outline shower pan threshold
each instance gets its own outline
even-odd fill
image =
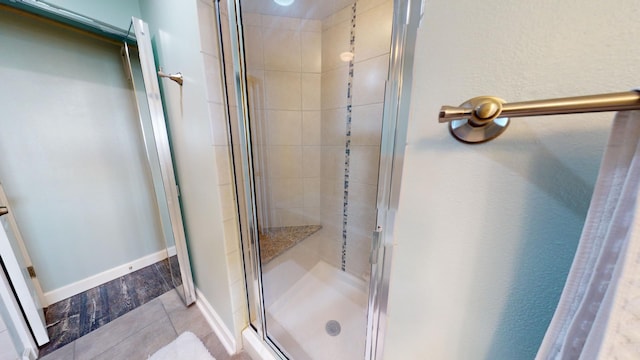
[[[276,300],[266,311],[269,336],[295,359],[334,360],[350,360],[364,357],[366,331],[365,327],[367,314],[367,287],[365,281],[334,267],[323,261],[319,261],[316,265]],[[337,335],[334,327],[338,323],[341,329]]]

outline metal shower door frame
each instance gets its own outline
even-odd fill
[[[141,130],[146,151],[149,168],[159,167],[160,178],[152,176],[161,226],[165,241],[171,236],[174,241],[180,270],[183,292],[178,291],[187,307],[196,301],[196,295],[186,241],[186,238],[179,199],[178,187],[174,170],[171,151],[155,64],[149,29],[147,23],[140,19],[132,17],[132,25],[135,34],[146,96],[151,124],[151,129],[146,125],[142,117],[142,112],[136,92],[134,76],[127,42],[123,42],[124,58],[131,81],[140,123]],[[165,225],[162,213],[162,202],[166,202],[166,206],[170,223]],[[155,150],[159,163],[155,163],[148,152],[150,147]],[[147,136],[151,132],[155,144],[150,145]],[[170,234],[165,230],[165,226],[171,229]],[[163,190],[163,194],[158,193],[159,188]]]
[[[383,122],[378,179],[377,208],[377,232],[380,237],[379,248],[373,249],[368,305],[365,360],[383,359],[383,354],[388,302],[395,219],[398,206],[407,132],[415,41],[424,5],[424,0],[394,0],[394,9],[389,68],[385,91]],[[246,195],[246,215],[248,239],[242,239],[244,252],[248,251],[244,258],[251,262],[245,269],[250,269],[252,273],[245,273],[246,285],[255,296],[248,296],[249,311],[257,308],[258,326],[253,328],[264,343],[268,344],[273,353],[281,358],[286,359],[286,355],[267,337],[264,302],[260,272],[255,186],[251,154],[247,76],[245,64],[242,22],[240,11],[240,0],[227,0],[235,89],[237,104],[238,125],[240,136],[240,151],[242,166],[243,189]]]

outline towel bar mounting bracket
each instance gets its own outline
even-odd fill
[[[509,124],[509,118],[505,117],[499,117],[502,111],[502,105],[506,101],[497,97],[487,96],[482,96],[473,98],[463,103],[457,108],[449,107],[449,110],[460,109],[473,109],[468,118],[453,120],[449,122],[449,128],[452,135],[458,140],[465,143],[474,144],[486,142],[491,140],[497,137],[504,132]]]

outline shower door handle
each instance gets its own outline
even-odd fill
[[[0,216],[2,216],[8,214],[9,211],[8,211],[7,207],[3,206],[0,206]]]

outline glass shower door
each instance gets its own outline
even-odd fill
[[[222,32],[230,115],[240,117],[241,121],[230,121],[239,198],[244,199],[243,189],[251,188],[247,201],[241,203],[248,211],[243,223],[243,239],[252,239],[249,245],[255,266],[247,271],[256,277],[249,285],[249,292],[262,294],[260,307],[250,309],[252,324],[263,331],[266,339],[284,355],[293,359],[365,359],[372,256],[372,235],[376,228],[378,178],[386,79],[388,75],[393,8],[393,1],[344,1],[314,2],[310,7],[298,2],[288,6],[257,0],[240,0],[246,90],[247,112],[237,111],[243,104],[236,104],[232,79],[238,82],[238,75],[234,73],[230,37],[223,17]],[[221,3],[223,16],[227,14],[226,4]]]

